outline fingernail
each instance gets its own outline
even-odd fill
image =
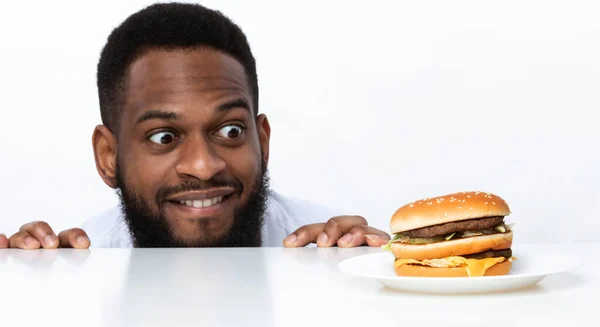
[[[29,247],[35,247],[36,245],[36,240],[34,238],[30,237],[26,237],[24,241],[28,248]]]
[[[321,244],[323,244],[327,243],[328,239],[328,237],[326,233],[322,232],[319,236],[318,238],[318,242]]]
[[[54,246],[56,242],[56,238],[51,235],[46,235],[44,238],[44,245],[47,246]]]
[[[296,236],[292,234],[293,235],[288,236],[285,241],[287,242],[285,243],[291,244],[295,244],[297,238]]]
[[[89,242],[89,238],[88,238],[84,236],[79,236],[76,241],[79,245],[84,246]]]
[[[366,238],[370,240],[375,240],[379,239],[379,236],[377,235],[371,234],[367,234],[369,235],[365,235]]]
[[[343,244],[347,244],[351,243],[353,237],[352,234],[345,234],[341,239],[340,237],[339,242]]]
[[[6,239],[6,235],[4,233],[0,233],[0,237],[5,237]]]

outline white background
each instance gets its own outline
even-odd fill
[[[510,202],[518,242],[566,242],[600,240],[600,151],[599,147],[600,65],[600,6],[592,1],[362,1],[350,2],[320,1],[219,1],[201,1],[226,13],[245,30],[257,59],[261,97],[260,110],[269,116],[273,131],[270,170],[274,187],[278,192],[361,213],[374,225],[387,231],[389,219],[396,208],[413,199],[471,189],[495,192]],[[58,230],[74,226],[117,203],[115,193],[102,182],[95,169],[91,144],[92,130],[100,121],[95,82],[98,55],[110,31],[129,15],[152,2],[148,1],[54,1],[1,1],[0,16],[0,105],[2,109],[0,136],[0,231],[10,234],[30,220],[47,220]]]

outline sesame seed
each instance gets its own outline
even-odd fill
[[[476,192],[475,195],[477,195],[482,192]]]
[[[485,202],[486,206],[488,203],[489,202]]]
[[[496,205],[496,203],[494,202],[491,203],[494,205]]]
[[[412,208],[413,206],[414,208],[414,204],[411,203],[409,206]]]
[[[467,195],[467,198],[471,198],[471,196],[469,195]]]
[[[462,209],[462,206],[460,206],[456,208],[461,209]]]
[[[428,205],[431,205],[433,203],[431,202],[427,202]]]

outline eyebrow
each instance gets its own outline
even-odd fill
[[[251,113],[252,111],[249,104],[246,100],[240,98],[222,104],[218,106],[217,110],[221,112],[233,109],[237,109],[240,108],[245,109]]]
[[[176,113],[168,111],[158,110],[149,110],[139,117],[136,123],[137,124],[139,124],[146,121],[154,119],[175,120],[181,119],[180,118],[180,116]]]
[[[149,120],[156,119],[171,120],[172,121],[181,119],[180,115],[174,112],[161,110],[148,110],[138,118],[136,124],[140,124],[141,123]],[[245,100],[240,98],[222,104],[217,107],[217,110],[220,112],[241,108],[246,110],[252,114],[249,103]]]

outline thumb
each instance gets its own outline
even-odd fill
[[[303,247],[311,243],[314,243],[322,230],[324,225],[323,223],[318,223],[316,224],[311,224],[303,226],[299,228],[288,236],[283,242],[284,247]]]

